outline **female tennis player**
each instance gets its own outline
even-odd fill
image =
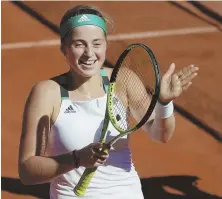
[[[129,136],[123,137],[110,148],[108,154],[100,151],[99,149],[109,147],[104,144],[99,143],[100,135],[105,113],[106,105],[106,89],[112,70],[103,67],[106,56],[107,44],[107,27],[108,21],[106,16],[96,8],[89,6],[78,6],[72,8],[66,12],[62,19],[60,24],[61,50],[65,57],[70,68],[69,72],[56,76],[49,80],[39,82],[32,89],[26,103],[24,111],[22,134],[20,142],[19,163],[19,173],[21,181],[27,185],[39,184],[43,183],[50,182],[50,199],[70,199],[77,198],[73,190],[83,173],[85,168],[98,167],[96,172],[87,190],[86,195],[81,198],[94,199],[121,199],[125,198],[130,199],[140,199],[144,198],[142,193],[140,180],[132,162],[131,153],[129,147]],[[169,141],[173,134],[175,127],[175,123],[173,101],[189,88],[192,80],[197,74],[198,68],[192,65],[186,67],[174,74],[175,64],[171,64],[168,70],[162,77],[160,91],[159,100],[152,115],[143,127],[151,139],[164,143]],[[112,137],[119,133],[111,126],[108,130],[107,137]]]

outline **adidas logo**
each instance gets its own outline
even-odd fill
[[[75,111],[71,105],[66,109],[65,113],[64,111],[65,115],[67,113],[76,113],[76,109]]]
[[[77,21],[79,22],[90,21],[90,19],[85,15],[84,15]]]

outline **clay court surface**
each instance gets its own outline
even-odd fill
[[[199,75],[195,80],[192,87],[175,102],[176,106],[181,108],[194,117],[202,124],[208,127],[218,134],[216,138],[209,133],[207,129],[195,124],[188,118],[176,111],[175,113],[177,121],[175,134],[170,142],[166,144],[160,144],[152,141],[142,132],[133,133],[131,144],[134,162],[142,181],[145,199],[216,199],[222,197],[222,147],[221,143],[222,129],[222,61],[221,57],[222,51],[222,40],[221,23],[201,11],[196,7],[186,2],[181,2],[180,5],[196,14],[191,14],[168,2],[90,2],[90,4],[97,5],[111,16],[114,21],[115,27],[109,38],[109,47],[107,58],[113,64],[122,50],[128,44],[139,42],[148,45],[155,52],[162,72],[166,70],[170,63],[175,62],[177,70],[191,63],[198,65],[200,69]],[[17,161],[22,117],[24,104],[31,88],[36,82],[46,79],[68,70],[65,60],[59,49],[59,38],[57,34],[11,2],[2,2],[2,117],[2,199],[19,199],[44,198],[47,193],[47,186],[36,186],[26,187],[21,184],[18,178]],[[23,2],[53,24],[58,25],[65,10],[79,2]],[[202,5],[206,6],[221,16],[222,10],[222,2],[202,2]]]

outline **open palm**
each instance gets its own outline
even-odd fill
[[[188,65],[190,66],[185,67],[178,72],[176,73],[174,73],[175,68],[175,64],[173,63],[172,63],[169,68],[167,72],[163,75],[161,82],[160,93],[160,100],[164,102],[168,102],[175,99],[180,96],[183,92],[184,91],[188,89],[192,83],[192,79],[197,76],[197,72],[199,69],[199,68],[193,65]]]

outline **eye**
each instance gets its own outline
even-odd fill
[[[74,43],[74,45],[73,43],[74,47],[84,47],[84,44],[80,43]]]
[[[99,47],[103,44],[99,43],[94,43],[93,46],[95,47]]]

